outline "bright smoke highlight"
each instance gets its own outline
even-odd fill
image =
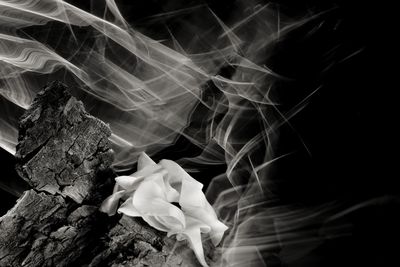
[[[207,196],[230,231],[223,241],[220,263],[226,266],[263,266],[265,257],[275,251],[279,244],[295,242],[302,238],[301,225],[317,221],[318,216],[329,211],[293,211],[285,207],[265,209],[270,203],[266,200],[269,166],[283,156],[273,153],[280,126],[301,109],[302,103],[286,115],[280,114],[272,95],[275,80],[283,78],[268,69],[264,64],[271,53],[272,44],[287,32],[303,23],[286,21],[268,5],[247,1],[238,2],[233,21],[220,19],[208,6],[199,6],[152,16],[136,27],[124,19],[118,6],[113,0],[95,3],[95,8],[84,10],[64,1],[56,0],[26,1],[0,0],[0,117],[1,125],[0,146],[11,153],[15,153],[18,117],[29,105],[37,92],[49,81],[58,79],[71,86],[90,112],[109,124],[113,132],[112,140],[116,154],[115,169],[122,172],[131,169],[139,154],[144,151],[151,156],[174,144],[181,135],[199,149],[199,153],[176,160],[190,172],[199,173],[216,165],[224,169],[213,178],[207,190]],[[161,37],[153,33],[151,27],[164,29]],[[317,238],[311,240],[312,246],[305,248],[305,253],[319,243]],[[170,29],[167,23],[178,25],[176,32]],[[301,224],[294,219],[304,217]]]

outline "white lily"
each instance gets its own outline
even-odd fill
[[[203,185],[189,175],[186,171],[173,161],[169,160],[161,160],[158,165],[149,157],[144,152],[139,156],[138,163],[138,171],[129,176],[121,176],[117,177],[115,187],[112,195],[106,198],[99,209],[111,216],[117,212],[134,217],[141,217],[151,226],[161,231],[167,232],[169,236],[176,234],[177,240],[182,240],[187,239],[197,258],[203,266],[208,266],[205,260],[201,239],[201,233],[209,233],[212,241],[214,245],[218,245],[228,227],[219,221],[214,210],[207,200],[202,190]],[[124,200],[124,203],[118,208],[119,200]],[[173,202],[179,203],[181,209],[174,205]]]

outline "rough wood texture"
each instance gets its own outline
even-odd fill
[[[185,242],[175,242],[173,238],[167,238],[165,234],[150,227],[140,219],[123,216],[109,217],[97,211],[101,201],[111,193],[114,175],[109,169],[113,158],[108,139],[111,133],[108,126],[85,111],[82,103],[70,95],[63,84],[55,82],[45,88],[37,97],[31,107],[22,118],[20,123],[19,144],[17,148],[17,170],[21,177],[29,183],[32,189],[24,192],[18,202],[7,214],[0,218],[0,266],[199,266],[196,258]]]
[[[54,83],[39,94],[20,122],[19,142],[16,157],[19,162],[17,169],[20,175],[36,190],[48,192],[52,194],[58,193],[71,198],[78,203],[82,203],[85,198],[89,197],[97,172],[108,168],[113,160],[108,138],[111,134],[109,127],[104,123],[85,112],[82,102],[78,101],[67,92],[65,86],[60,83]]]
[[[119,221],[108,233],[105,239],[105,243],[102,250],[91,262],[89,266],[94,267],[94,266],[133,267],[150,266],[159,267],[163,266],[167,267],[180,266],[200,266],[192,251],[189,248],[186,242],[177,242],[172,238],[166,237],[165,233],[160,232],[152,228],[139,219],[128,217],[124,215]]]

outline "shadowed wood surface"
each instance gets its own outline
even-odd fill
[[[173,238],[167,238],[165,234],[150,227],[140,219],[123,216],[109,217],[98,210],[99,204],[111,193],[115,175],[110,168],[114,157],[108,139],[111,134],[110,128],[104,123],[86,112],[82,103],[70,95],[65,85],[58,82],[53,82],[37,95],[36,99],[20,120],[19,143],[17,147],[17,172],[31,186],[30,190],[25,191],[13,208],[0,218],[0,266],[198,266],[198,262],[186,242],[175,242]],[[208,261],[212,261],[212,249],[208,246]]]

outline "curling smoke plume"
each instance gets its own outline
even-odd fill
[[[329,209],[292,211],[289,207],[274,207],[267,199],[268,170],[271,165],[285,155],[275,155],[274,146],[277,141],[279,127],[302,108],[302,103],[287,114],[281,114],[273,97],[275,79],[284,79],[264,65],[271,53],[274,42],[304,22],[285,19],[271,5],[255,1],[237,1],[232,16],[224,19],[218,17],[209,6],[201,5],[154,15],[133,23],[124,18],[122,9],[114,0],[96,1],[93,6],[79,8],[69,1],[53,0],[0,0],[0,146],[13,155],[17,141],[17,123],[19,115],[29,106],[36,93],[49,81],[59,79],[74,89],[74,94],[84,101],[88,111],[109,124],[113,132],[112,140],[116,157],[114,168],[118,171],[129,171],[142,151],[152,156],[176,142],[182,136],[199,149],[196,155],[191,154],[176,160],[190,173],[200,173],[212,167],[220,166],[223,170],[212,179],[207,190],[207,197],[230,230],[223,240],[220,263],[224,266],[265,266],[264,259],[286,244],[284,252],[292,258],[300,257],[318,244],[319,238],[309,238],[309,246],[292,254],[289,245],[306,236],[316,236],[300,228],[309,221],[320,222]]]

